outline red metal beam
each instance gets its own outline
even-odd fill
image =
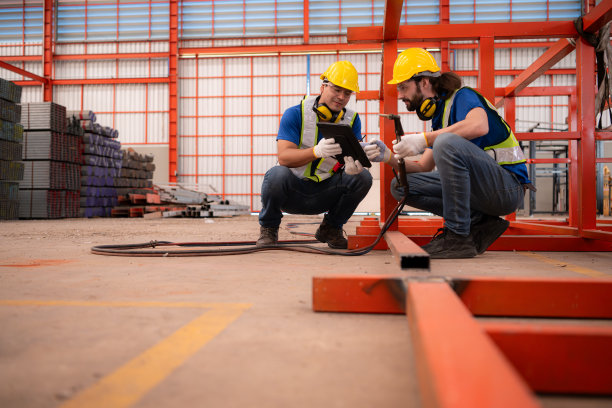
[[[405,313],[405,291],[403,281],[399,278],[395,277],[375,276],[371,277],[365,276],[329,276],[325,277],[313,277],[313,310],[319,312],[377,313],[400,314]]]
[[[433,25],[420,25],[400,26],[397,40],[420,41],[446,41],[477,40],[482,37],[490,36],[496,39],[520,39],[543,38],[561,38],[574,37],[578,35],[573,21],[555,21],[549,22],[493,23]],[[379,43],[383,41],[383,28],[379,26],[372,27],[348,27],[347,32],[347,43],[371,42]]]
[[[385,7],[383,27],[383,40],[387,41],[390,40],[396,40],[398,34],[400,22],[403,3],[403,0],[385,0]]]
[[[530,230],[539,232],[543,235],[554,234],[561,235],[565,235],[578,236],[579,232],[577,228],[573,227],[556,225],[551,225],[543,223],[538,223],[528,222],[530,223],[513,221],[511,225],[513,228]]]
[[[423,405],[427,407],[453,408],[500,407],[539,407],[538,403],[523,380],[477,323],[446,282],[421,282],[407,281],[406,286],[407,294],[406,307],[417,365]]]
[[[592,9],[588,14],[582,17],[583,26],[583,30],[592,33],[596,33],[599,29],[612,20],[612,0],[602,0],[599,4]]]
[[[54,60],[75,60],[79,61],[86,60],[106,60],[129,59],[165,59],[169,57],[167,52],[162,53],[128,53],[106,54],[70,54],[54,55]]]
[[[177,147],[178,143],[178,66],[178,0],[170,0],[169,7],[169,45],[168,60],[169,70],[168,74],[169,86],[169,127],[168,131],[169,137],[169,182],[177,182],[178,166],[178,151]]]
[[[612,394],[612,327],[571,324],[491,322],[480,322],[481,326],[535,392],[553,393]]]
[[[44,78],[37,75],[24,70],[20,68],[14,66],[3,61],[0,61],[0,67],[16,73],[33,79],[43,84],[45,84],[49,82],[49,78]]]
[[[527,86],[562,59],[574,50],[576,47],[565,38],[560,39],[539,57],[524,71],[507,86],[505,88],[504,96],[514,96]],[[495,104],[497,108],[503,106],[503,98]]]
[[[285,44],[287,45],[269,46],[246,46],[224,47],[181,47],[179,50],[179,56],[189,56],[196,55],[201,56],[213,54],[214,55],[223,55],[227,56],[248,54],[247,55],[287,53],[333,52],[340,51],[380,51],[380,44],[365,45],[353,44]]]
[[[429,254],[416,244],[405,236],[402,232],[396,231],[388,231],[384,234],[384,238],[388,245],[393,255],[396,259],[401,269],[419,269],[429,271],[430,267],[430,261]]]
[[[576,140],[580,139],[580,132],[571,131],[569,132],[523,132],[515,133],[517,140]]]
[[[53,0],[44,0],[43,21],[43,76],[48,80],[43,83],[43,101],[48,102],[53,102],[53,86],[51,82],[53,71]]]
[[[360,91],[360,92],[356,94],[356,100],[380,100],[380,92],[378,91]]]
[[[53,82],[54,85],[90,85],[113,84],[124,84],[147,83],[168,83],[169,79],[166,77],[158,77],[156,78],[108,78],[86,79],[55,80]]]
[[[479,58],[479,65],[478,86],[482,95],[489,101],[494,101],[495,93],[495,76],[494,67],[495,63],[494,58],[494,38],[490,36],[484,36],[479,39],[479,50],[478,54]]]
[[[612,318],[612,280],[607,279],[549,279],[527,278],[470,278],[466,279],[453,279],[453,287],[460,299],[475,316],[490,316],[539,317],[594,318],[605,319]]]

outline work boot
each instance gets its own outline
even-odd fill
[[[272,246],[277,245],[278,241],[278,233],[279,227],[266,227],[260,226],[260,236],[256,243],[256,247]]]
[[[491,244],[505,232],[509,225],[508,221],[499,217],[487,215],[485,214],[481,221],[471,226],[471,231],[478,254],[484,253]]]
[[[435,233],[430,242],[420,247],[424,250],[429,253],[436,252],[443,242],[443,240],[445,228],[439,228],[437,232]]]
[[[435,248],[429,253],[431,259],[458,259],[475,257],[478,253],[471,234],[465,237],[455,233],[448,228],[444,228],[444,231],[440,234],[439,243],[437,243]]]
[[[346,238],[344,238],[342,228],[338,229],[331,226],[324,221],[323,221],[317,230],[315,234],[315,238],[320,242],[327,243],[330,248],[337,249],[348,249],[348,242]]]

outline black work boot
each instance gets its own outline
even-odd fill
[[[338,229],[331,226],[324,221],[323,221],[317,230],[315,234],[315,238],[320,242],[327,243],[330,248],[337,249],[348,249],[348,242],[346,238],[344,238],[342,228]]]
[[[478,254],[484,253],[491,244],[505,232],[509,225],[508,221],[499,217],[487,215],[485,214],[481,220],[471,226],[471,231]]]
[[[278,241],[278,233],[279,227],[266,227],[260,226],[260,236],[256,243],[256,247],[272,246],[277,245]]]
[[[429,254],[431,259],[458,259],[475,257],[478,253],[471,234],[465,237],[455,233],[447,228],[446,227],[441,235],[440,242]]]
[[[443,241],[445,228],[439,228],[437,232],[435,233],[430,242],[420,247],[424,250],[429,253],[436,252],[442,244]]]

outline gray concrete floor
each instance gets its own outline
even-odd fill
[[[360,257],[329,256],[280,251],[269,251],[237,256],[165,258],[99,256],[89,253],[93,245],[147,242],[151,240],[184,242],[256,240],[259,228],[256,217],[242,216],[224,219],[79,219],[0,222],[0,407],[112,406],[155,407],[377,407],[420,406],[408,326],[404,316],[318,313],[312,311],[312,277],[336,274],[417,274],[400,270],[389,251],[375,251]],[[589,278],[612,275],[612,253],[539,253],[535,256],[517,252],[488,252],[472,260],[432,260],[431,276],[526,276]],[[610,407],[612,398],[541,396],[544,407]],[[303,239],[290,231],[314,232],[321,217],[286,216],[280,239]],[[345,228],[352,235],[361,217],[354,217]],[[293,229],[285,228],[288,222],[298,223]]]

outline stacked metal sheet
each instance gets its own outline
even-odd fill
[[[24,174],[24,165],[20,162],[22,149],[23,128],[19,123],[21,116],[21,109],[18,104],[21,99],[22,88],[14,83],[0,78],[0,220],[13,219],[18,218],[19,208],[18,185]]]
[[[82,111],[77,113],[71,112],[73,118],[78,119],[80,123],[79,128],[83,131],[82,140],[82,161],[80,181],[80,213],[82,217],[104,217],[111,216],[111,211],[117,204],[117,191],[115,187],[115,179],[119,176],[122,164],[122,154],[120,141],[114,139],[119,132],[111,128],[103,126],[95,122],[96,118],[95,113],[88,111]]]
[[[31,103],[22,105],[22,116],[21,123],[25,126],[22,158],[24,162],[23,178],[20,182],[19,199],[20,203],[19,218],[54,218],[75,217],[79,216],[80,191],[80,163],[82,158],[80,128],[66,117],[66,107],[53,103]]]

